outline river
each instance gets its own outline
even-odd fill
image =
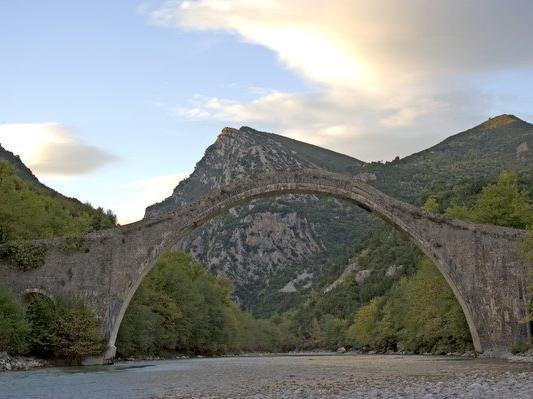
[[[107,366],[68,368],[51,368],[22,372],[0,373],[0,399],[93,399],[180,398],[383,398],[438,398],[443,397],[533,399],[533,363],[510,363],[506,361],[427,356],[361,355],[315,355],[207,358],[164,361],[150,361],[128,362]]]

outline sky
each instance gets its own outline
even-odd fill
[[[141,219],[146,206],[167,197],[181,179],[186,178],[224,126],[249,126],[330,148],[365,161],[387,160],[412,154],[498,114],[509,113],[533,122],[533,1],[453,0],[439,1],[415,0],[246,0],[136,1],[0,0],[0,144],[22,158],[43,183],[69,196],[115,211],[121,224]]]

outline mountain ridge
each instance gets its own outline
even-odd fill
[[[8,162],[13,165],[16,169],[18,175],[24,179],[30,180],[42,186],[44,186],[33,173],[30,168],[27,167],[18,155],[17,155],[3,147],[0,142],[0,159]]]
[[[236,296],[243,306],[259,314],[274,302],[279,305],[276,311],[285,309],[307,290],[331,283],[345,268],[338,265],[346,260],[346,248],[364,239],[380,222],[354,205],[333,199],[302,195],[290,195],[253,201],[211,221],[175,247],[190,252],[213,273],[225,275],[234,280]],[[448,138],[425,150],[391,162],[364,162],[346,155],[272,133],[266,133],[244,126],[239,129],[225,128],[198,163],[190,177],[179,184],[171,196],[147,209],[146,217],[170,210],[195,198],[213,188],[218,188],[235,179],[261,172],[291,168],[318,168],[355,176],[363,176],[380,190],[396,198],[420,205],[421,198],[431,193],[431,187],[437,182],[451,184],[466,178],[494,178],[502,169],[523,170],[531,168],[533,161],[530,150],[533,146],[533,125],[509,115],[501,115]],[[296,291],[282,292],[284,286],[303,275],[310,276]]]

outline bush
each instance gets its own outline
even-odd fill
[[[382,316],[381,315],[383,303],[383,299],[379,297],[375,297],[368,304],[363,306],[356,312],[353,323],[349,328],[347,332],[347,337],[355,342],[357,346],[377,348],[379,339],[379,323]]]
[[[28,348],[26,339],[29,331],[29,326],[24,317],[24,313],[20,304],[16,301],[8,290],[4,287],[0,286],[0,352],[6,352],[10,354],[21,354],[26,352]]]
[[[31,353],[39,357],[61,359],[73,364],[77,364],[85,357],[102,353],[104,348],[104,342],[100,324],[96,320],[94,313],[79,300],[59,300],[55,303],[46,297],[37,296],[29,307],[27,313],[31,328],[29,338]]]
[[[47,251],[47,247],[42,244],[37,244],[22,242],[13,242],[4,245],[0,250],[0,257],[6,260],[10,265],[19,270],[23,271],[27,271],[35,269],[43,265]]]
[[[526,352],[529,348],[530,346],[527,342],[519,341],[521,342],[516,342],[512,345],[510,349],[512,354],[517,354]]]

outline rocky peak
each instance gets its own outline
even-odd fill
[[[261,132],[249,127],[244,126],[239,129],[228,127],[223,128],[216,140],[206,151],[203,158],[196,165],[194,171],[189,178],[181,182],[174,190],[173,194],[168,198],[147,208],[146,213],[147,217],[167,212],[192,200],[214,188],[218,188],[229,183],[234,180],[255,174],[268,171],[301,168],[322,168],[332,170],[330,165],[341,165],[343,169],[353,165],[360,166],[362,162],[344,155],[281,136],[269,133]],[[323,164],[325,159],[330,164]]]
[[[348,244],[352,239],[351,232],[356,231],[355,224],[365,223],[366,219],[351,208],[355,205],[348,205],[332,199],[320,200],[315,196],[305,195],[285,195],[274,198],[257,199],[242,207],[237,207],[210,221],[177,244],[175,248],[190,252],[214,274],[227,276],[233,280],[238,301],[246,307],[261,300],[258,293],[263,290],[269,295],[291,295],[292,289],[281,289],[292,281],[297,291],[309,289],[315,280],[310,274],[313,267],[320,274],[323,262],[321,252],[338,251],[339,240]],[[272,133],[261,132],[249,127],[244,126],[238,129],[225,127],[197,164],[192,174],[178,185],[171,196],[159,203],[147,208],[145,216],[150,217],[170,211],[197,198],[212,189],[221,187],[237,179],[268,171],[304,168],[315,168],[354,174],[361,172],[362,162],[348,156]],[[346,229],[346,234],[339,234],[340,238],[329,232],[330,224],[336,220],[343,220],[342,226],[335,228],[336,233],[341,229]]]
[[[514,115],[510,114],[503,114],[498,116],[490,118],[486,121],[482,123],[479,127],[486,129],[494,129],[498,128],[515,123],[527,123]]]

